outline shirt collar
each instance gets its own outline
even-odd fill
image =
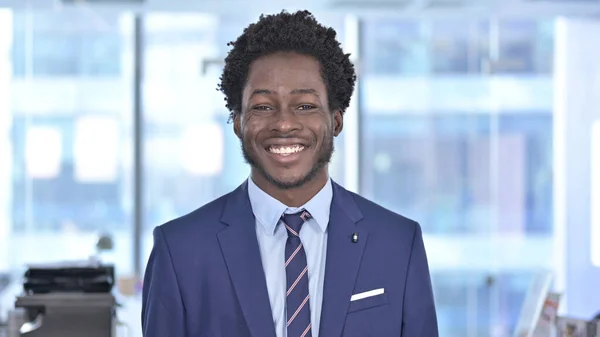
[[[248,192],[253,212],[258,221],[264,228],[269,235],[273,235],[283,213],[294,213],[302,209],[307,210],[318,225],[322,232],[326,231],[329,222],[330,210],[333,194],[331,179],[327,179],[325,186],[312,198],[302,206],[296,208],[287,206],[278,200],[274,198],[259,188],[250,177],[248,180]]]

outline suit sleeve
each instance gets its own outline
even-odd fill
[[[146,269],[143,286],[142,297],[142,329],[144,337],[186,337],[185,327],[184,308],[169,248],[161,227],[156,227],[153,233],[154,239],[154,243]]]
[[[437,318],[428,263],[422,236],[420,225],[416,222],[412,245],[411,256],[409,262],[405,292],[403,313],[402,336],[407,337],[417,336],[421,337],[438,337],[438,331]]]

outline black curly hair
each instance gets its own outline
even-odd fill
[[[285,10],[277,14],[271,15],[261,15],[256,23],[250,24],[236,40],[228,43],[232,48],[225,59],[225,64],[217,90],[222,92],[225,96],[226,106],[230,112],[229,121],[241,112],[242,91],[245,86],[250,65],[253,61],[262,56],[278,52],[295,52],[316,58],[321,66],[321,73],[328,92],[329,107],[332,112],[339,110],[343,113],[348,108],[356,80],[355,68],[349,58],[350,54],[345,54],[336,38],[335,30],[321,25],[308,10],[298,11],[294,13],[289,13]]]

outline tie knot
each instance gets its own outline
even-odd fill
[[[305,210],[302,210],[298,212],[293,214],[283,214],[282,219],[286,228],[288,232],[288,235],[299,236],[300,231],[302,226],[306,221],[312,217],[309,212]]]

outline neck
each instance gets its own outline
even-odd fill
[[[251,177],[254,183],[262,190],[288,207],[299,207],[305,204],[317,194],[325,185],[329,179],[327,165],[312,179],[301,186],[297,188],[282,189],[269,182],[261,173],[257,172],[253,169],[251,171]]]

